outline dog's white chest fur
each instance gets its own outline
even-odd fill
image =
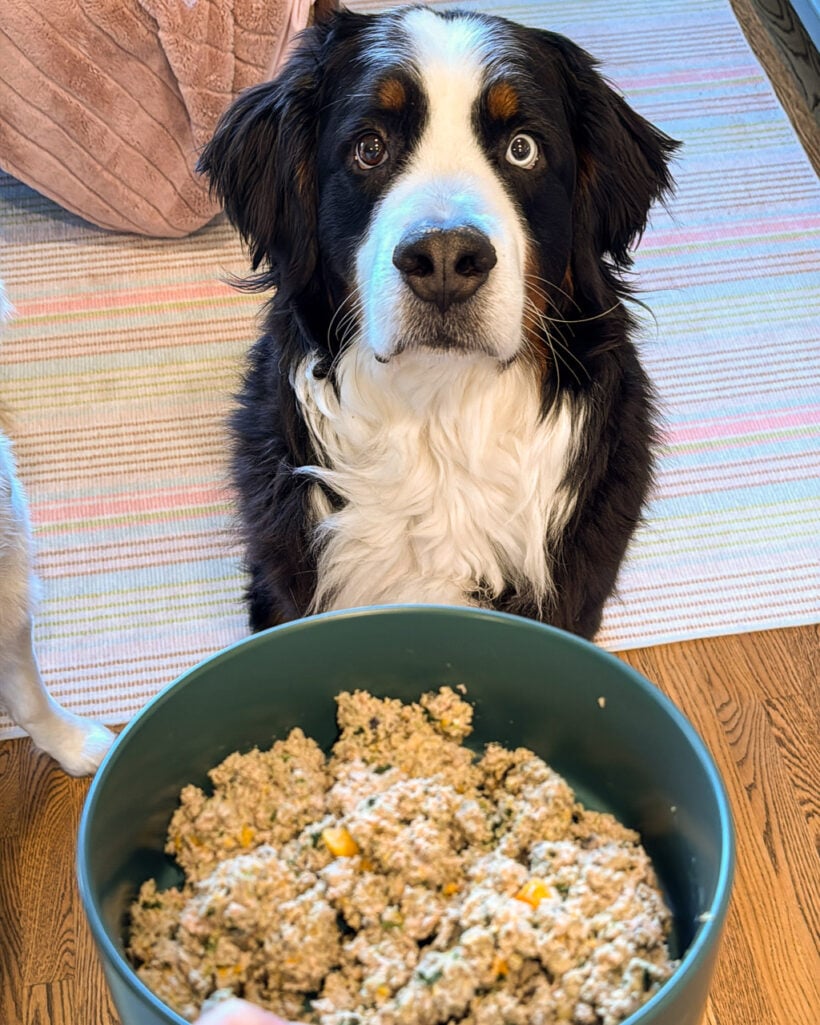
[[[399,602],[472,604],[498,595],[510,583],[541,601],[551,590],[549,540],[559,532],[572,510],[572,496],[561,486],[580,425],[565,404],[555,409],[547,419],[540,419],[536,382],[530,368],[517,363],[502,369],[496,361],[482,355],[444,356],[412,351],[381,365],[354,345],[339,361],[336,389],[327,378],[315,378],[310,359],[301,365],[292,382],[323,465],[296,469],[326,482],[343,499],[344,507],[334,512],[318,485],[313,492],[318,554],[318,585],[312,611]]]

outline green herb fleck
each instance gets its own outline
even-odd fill
[[[416,974],[426,985],[431,986],[441,979],[443,972],[441,968],[436,968],[438,969],[428,970],[416,969]]]

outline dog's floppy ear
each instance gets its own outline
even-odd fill
[[[259,276],[260,286],[275,285],[293,295],[310,279],[317,261],[316,221],[317,215],[315,171],[318,119],[319,62],[316,56],[322,28],[308,28],[293,55],[275,80],[246,89],[222,115],[213,137],[201,154],[197,169],[209,177],[211,190],[223,203],[227,215],[250,248],[253,268],[270,268]]]
[[[631,264],[630,249],[639,239],[645,227],[651,205],[673,189],[673,182],[669,170],[669,160],[679,144],[640,116],[606,82],[596,69],[595,61],[584,50],[562,39],[570,103],[569,115],[575,139],[578,166],[576,192],[576,221],[590,233],[593,246],[598,256],[609,255],[617,266],[624,268]]]
[[[339,0],[314,0],[312,12],[313,24],[323,24],[333,18],[340,9],[340,5]]]

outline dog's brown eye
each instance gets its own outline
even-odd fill
[[[372,169],[382,164],[387,158],[387,151],[385,143],[381,136],[373,131],[361,136],[357,141],[355,151],[355,158],[358,165],[364,169]]]
[[[530,170],[537,162],[539,153],[538,146],[534,139],[526,133],[519,133],[512,138],[507,149],[506,156],[507,161],[517,167]]]

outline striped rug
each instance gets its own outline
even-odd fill
[[[479,6],[515,19],[566,33],[602,59],[607,76],[639,111],[686,144],[675,170],[680,190],[669,212],[658,210],[639,250],[635,273],[655,318],[645,318],[641,350],[663,402],[667,428],[658,489],[620,579],[620,596],[609,604],[599,642],[611,649],[816,621],[820,607],[818,464],[818,335],[820,331],[820,187],[725,0],[552,0]],[[0,270],[18,314],[0,349],[3,398],[16,414],[17,457],[32,505],[43,594],[36,635],[43,671],[53,693],[68,706],[111,723],[123,722],[175,675],[246,632],[241,575],[226,483],[224,417],[254,330],[259,299],[234,292],[221,279],[246,270],[246,260],[230,228],[221,219],[186,240],[167,242],[109,234],[86,225],[7,177],[0,177]],[[0,718],[0,736],[15,732]]]

